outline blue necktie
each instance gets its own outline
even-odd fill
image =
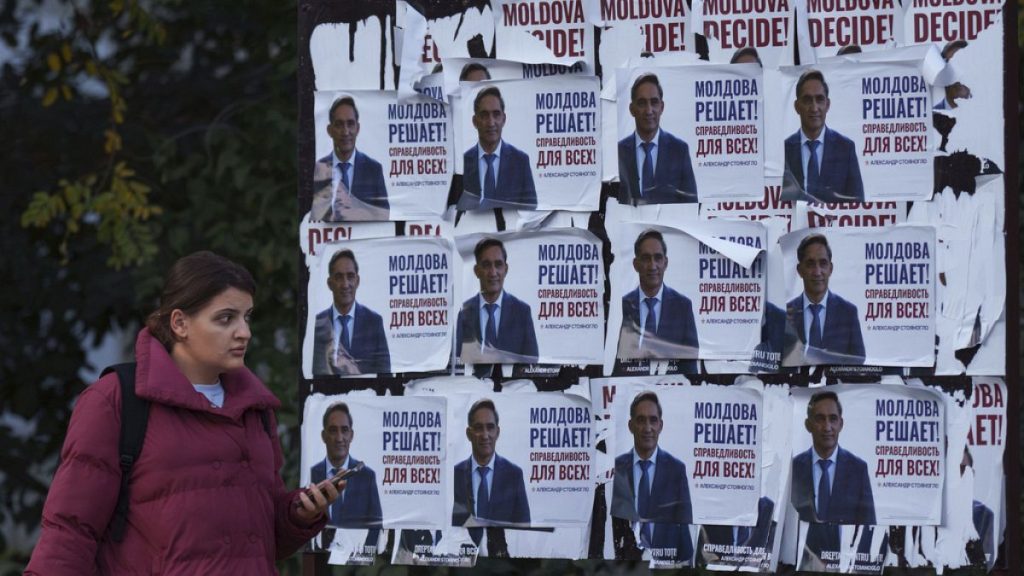
[[[489,468],[480,466],[476,468],[480,478],[480,482],[477,493],[476,508],[476,517],[485,519],[490,517],[489,510],[489,490],[487,484],[487,478],[490,471]]]
[[[641,144],[645,154],[642,168],[641,191],[641,196],[645,195],[649,191],[653,191],[654,187],[654,164],[651,152],[654,146],[654,142],[642,142]]]
[[[806,144],[810,151],[806,178],[807,186],[807,193],[813,196],[817,196],[820,192],[819,187],[819,163],[817,153],[817,149],[820,143],[816,140],[809,140]]]
[[[822,304],[811,304],[809,307],[812,314],[812,321],[810,327],[810,332],[808,338],[808,343],[810,347],[820,349],[822,348],[822,337],[819,317],[819,313],[822,307]]]
[[[641,473],[640,484],[638,492],[638,513],[641,524],[641,542],[645,548],[650,548],[652,539],[650,522],[646,521],[650,516],[649,512],[650,500],[650,484],[649,480],[648,469],[651,463],[650,460],[641,460],[639,464],[641,468]]]
[[[494,303],[485,303],[484,305],[487,312],[487,318],[485,328],[485,333],[484,344],[488,347],[496,347],[496,342],[497,338],[496,333],[496,323],[494,315],[494,312],[498,305]]]
[[[351,316],[346,314],[341,316],[341,334],[339,342],[339,349],[350,350],[351,342],[348,324]]]
[[[643,299],[647,309],[645,323],[644,336],[645,346],[648,338],[654,338],[657,332],[657,324],[654,307],[657,302],[657,299],[652,297],[648,297]]]
[[[480,476],[480,482],[476,496],[476,509],[474,514],[477,519],[489,517],[489,492],[486,481],[489,469],[485,467],[477,467],[477,471]],[[479,546],[485,529],[481,527],[471,527],[468,531],[475,545]]]
[[[351,166],[350,162],[345,162],[340,164],[341,168],[341,179],[344,184],[347,191],[351,191],[350,181],[349,180],[348,171]]]
[[[821,469],[821,475],[818,486],[817,509],[817,514],[818,520],[823,522],[828,520],[829,515],[830,495],[829,469],[832,464],[830,460],[819,460],[818,463]]]
[[[491,153],[487,154],[484,154],[484,159],[487,165],[484,179],[483,199],[493,200],[496,193],[496,180],[493,167],[493,163],[495,159],[495,155]]]
[[[329,509],[329,517],[330,523],[336,525],[341,521],[342,515],[342,509],[343,499],[340,492],[338,497],[331,505]],[[331,478],[339,472],[339,468],[329,468],[327,479]]]

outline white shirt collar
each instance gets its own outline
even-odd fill
[[[638,133],[634,132],[635,142],[635,149],[642,149],[642,144],[644,141],[639,135]],[[651,141],[656,147],[660,140],[660,135],[661,131],[659,127]]]

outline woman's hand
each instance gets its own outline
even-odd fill
[[[295,518],[308,526],[325,514],[327,509],[339,496],[339,490],[331,481],[325,481],[318,484],[310,484],[307,489],[299,493],[298,505],[294,510]],[[346,482],[341,480],[340,489],[344,488]]]

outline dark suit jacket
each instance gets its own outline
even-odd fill
[[[813,462],[813,447],[793,458],[792,471],[792,504],[799,514],[801,520],[814,523],[825,522],[841,524],[875,525],[876,519],[872,491],[866,463],[845,449],[838,447],[828,514],[826,518],[819,518],[816,512],[812,470]]]
[[[497,177],[495,197],[481,201],[481,194],[479,164],[479,147],[475,145],[465,152],[463,168],[463,192],[457,204],[459,210],[470,210],[506,207],[510,208],[535,209],[537,204],[537,196],[533,180],[529,155],[503,140],[501,146],[501,153]]]
[[[863,364],[865,359],[865,350],[857,307],[829,290],[827,306],[825,310],[825,324],[822,330],[822,342],[823,348],[803,350],[805,343],[803,298],[802,294],[787,303],[787,332],[793,337],[787,338],[787,348],[783,358],[790,358],[788,365],[805,364],[841,364],[852,365]]]
[[[350,193],[359,200],[369,205],[389,211],[389,204],[388,195],[381,164],[368,156],[357,150],[353,160],[354,178],[350,183]],[[322,165],[326,165],[327,170],[316,170],[317,174],[330,174],[333,169],[331,165],[333,155],[329,154],[317,161]],[[322,186],[326,184],[315,182],[315,186]],[[331,181],[327,180],[326,186],[331,187]]]
[[[770,548],[769,538],[773,522],[772,517],[774,509],[774,503],[770,498],[761,497],[758,502],[758,514],[755,526],[751,527],[750,533],[747,539],[737,544],[741,546],[748,546],[753,548],[764,547]],[[736,544],[734,540],[733,526],[717,525],[703,525],[701,532],[701,536],[698,542],[698,550],[702,549],[705,542],[710,544],[727,546]]]
[[[381,316],[357,302],[353,330],[351,337],[352,348],[348,352],[357,363],[360,374],[388,373],[391,371],[389,350]],[[312,372],[314,376],[323,375],[340,374],[338,367],[334,365],[334,341],[332,313],[332,306],[317,314],[315,321]]]
[[[698,202],[696,184],[687,143],[662,129],[658,141],[655,174],[655,187],[645,191],[644,195],[640,195],[640,174],[642,166],[637,166],[635,142],[635,132],[619,142],[618,147],[620,190],[620,203],[641,204],[689,203]]]
[[[624,358],[693,359],[688,362],[680,362],[680,368],[686,373],[696,373],[699,342],[691,300],[665,284],[662,294],[661,312],[656,334],[657,338],[655,342],[644,342],[644,350],[637,350],[636,345],[641,334],[639,288],[633,290],[623,297],[622,302],[623,319],[620,329],[619,349],[618,356]]]
[[[611,516],[634,521],[645,520],[653,523],[651,548],[675,548],[677,559],[681,561],[693,560],[693,546],[688,527],[692,522],[692,507],[685,464],[659,447],[654,478],[651,488],[651,501],[650,518],[640,518],[634,504],[635,487],[633,481],[633,452],[629,451],[616,457]]]
[[[804,189],[804,176],[801,155],[801,135],[799,130],[785,139],[785,169],[783,199],[787,200],[796,199],[833,203],[840,202],[864,202],[864,192],[855,145],[852,140],[826,127],[824,142],[824,157],[819,159],[819,190],[814,195]]]
[[[338,499],[331,505],[332,525],[342,528],[355,529],[370,529],[364,545],[377,545],[382,519],[382,510],[374,471],[365,464],[361,471],[348,478],[343,497]],[[326,480],[329,464],[326,459],[311,467],[310,472],[311,482],[316,483]],[[350,466],[355,466],[360,462],[350,454]]]
[[[538,355],[538,348],[531,310],[529,305],[505,291],[500,306],[500,321],[497,333],[497,351],[480,353],[480,343],[484,340],[480,326],[479,294],[475,295],[464,302],[458,317],[456,355],[465,362],[474,363],[486,362],[491,363],[505,362],[536,363]]]
[[[531,518],[522,470],[517,466],[499,455],[495,454],[492,487],[490,494],[490,518],[476,518],[478,523],[500,526],[525,526],[530,524]],[[452,526],[464,526],[473,514],[475,497],[472,486],[472,475],[476,465],[471,457],[456,464],[454,468],[454,503],[452,517]]]

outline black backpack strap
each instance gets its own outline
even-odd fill
[[[121,542],[124,534],[129,504],[129,484],[132,467],[137,460],[141,451],[148,423],[149,409],[149,402],[138,397],[135,390],[136,363],[125,363],[106,368],[102,373],[116,372],[119,380],[122,400],[121,415],[121,426],[119,444],[119,461],[121,472],[121,480],[117,503],[110,527],[111,540]]]

